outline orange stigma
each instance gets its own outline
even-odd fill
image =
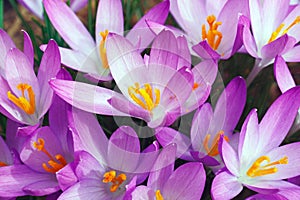
[[[116,171],[112,170],[108,172],[107,172],[103,175],[103,179],[102,182],[105,183],[112,183],[111,187],[110,188],[110,192],[115,192],[119,187],[126,179],[127,178],[125,174],[122,173],[120,174],[116,177]]]
[[[43,169],[47,172],[51,173],[55,173],[64,167],[67,163],[64,157],[60,154],[55,155],[55,157],[54,157],[47,151],[45,147],[45,143],[44,139],[40,138],[38,138],[37,142],[35,142],[33,143],[33,147],[39,151],[42,151],[45,155],[46,153],[47,157],[51,160],[48,161],[48,165],[45,163],[42,164]]]
[[[295,20],[285,29],[282,31],[282,30],[284,26],[286,25],[284,24],[283,23],[279,25],[277,29],[273,32],[268,42],[269,43],[273,41],[278,37],[280,33],[281,33],[281,35],[281,36],[285,34],[294,26],[299,23],[300,23],[300,16],[297,16]],[[283,33],[280,32],[283,31],[281,32]]]
[[[224,130],[223,132],[222,130],[218,132],[215,136],[212,142],[212,144],[210,148],[208,147],[208,143],[210,139],[211,135],[209,134],[206,135],[204,140],[203,143],[204,148],[207,153],[207,155],[211,156],[215,156],[219,155],[218,147],[220,138],[221,135],[224,134]],[[227,136],[224,136],[224,139],[228,142],[229,140]]]
[[[207,39],[208,44],[210,45],[213,50],[216,50],[219,46],[221,42],[222,38],[222,33],[216,29],[223,23],[219,22],[216,22],[216,17],[213,15],[211,15],[207,17],[207,23],[209,24],[209,28],[207,31],[204,23],[202,26],[202,38],[203,40]]]
[[[195,82],[193,85],[192,89],[193,91],[197,89],[199,86],[199,84]]]
[[[22,95],[21,97],[17,97],[10,92],[12,91],[8,91],[7,94],[9,100],[11,101],[17,106],[30,115],[35,113],[35,96],[34,92],[32,88],[29,84],[23,83],[21,83],[17,85],[17,89],[22,91]],[[29,100],[26,99],[25,94],[25,90],[27,90],[27,95],[28,93]]]
[[[248,176],[254,178],[252,177],[262,176],[275,173],[279,170],[275,167],[270,167],[272,166],[282,164],[288,164],[288,158],[289,157],[285,156],[279,160],[275,161],[270,163],[270,158],[267,156],[261,156],[256,160],[248,170],[247,173]],[[269,163],[265,165],[260,165],[264,162],[265,162]]]
[[[135,83],[135,87],[132,86],[128,88],[128,92],[132,100],[142,107],[143,108],[149,111],[151,111],[159,104],[160,100],[160,90],[152,87],[149,83],[144,84],[144,87],[139,87],[141,86],[137,83]]]
[[[101,37],[102,35],[102,40],[100,41],[99,48],[100,56],[103,66],[103,68],[108,69],[109,67],[107,58],[105,45],[106,39],[108,35],[109,31],[108,33],[108,30],[103,31],[105,32],[100,32]]]
[[[0,167],[8,166],[5,162],[1,162],[0,160]]]

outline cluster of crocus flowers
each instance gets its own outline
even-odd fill
[[[46,44],[39,44],[43,54],[40,62],[35,55],[31,38],[24,30],[23,51],[19,50],[6,32],[0,28],[0,114],[0,120],[6,117],[5,136],[0,138],[0,199],[11,199],[23,196],[45,196],[50,199],[168,200],[231,199],[246,195],[248,199],[300,199],[300,146],[299,139],[291,143],[288,136],[299,130],[300,92],[296,76],[292,74],[286,62],[299,61],[300,55],[298,49],[300,19],[299,12],[300,6],[294,2],[282,0],[275,4],[270,0],[223,0],[215,2],[207,0],[164,0],[148,10],[129,31],[124,30],[130,9],[128,1],[114,0],[101,0],[95,5],[91,1],[59,0],[27,1],[19,0],[22,4],[31,9],[42,19],[45,11],[54,28],[68,46],[60,46],[52,39]],[[264,109],[251,107],[253,99],[247,87],[261,69],[274,62],[274,77],[281,92],[264,114]],[[255,65],[247,80],[239,74],[218,73],[218,64],[223,71],[223,64],[237,52],[250,54],[255,60]],[[75,12],[88,3],[91,9],[95,8],[95,39],[85,26]],[[178,26],[163,24],[171,13]],[[83,77],[75,77],[74,70],[85,73]],[[244,63],[238,63],[238,67],[243,67]],[[225,82],[220,83],[222,74]],[[243,192],[244,187],[249,188]]]

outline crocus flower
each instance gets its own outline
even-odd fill
[[[277,56],[274,63],[274,74],[278,85],[282,93],[296,86],[295,82],[289,70],[287,65],[282,56]],[[293,126],[290,131],[291,134],[295,132],[300,129],[300,110],[299,108],[298,114],[295,121]]]
[[[1,87],[0,90],[0,112],[9,118],[22,124],[31,125],[31,126],[39,124],[40,121],[49,108],[51,104],[53,93],[48,83],[48,79],[55,77],[60,68],[60,57],[56,41],[50,40],[41,62],[37,76],[35,75],[33,65],[33,51],[31,51],[29,60],[27,51],[27,55],[16,48],[13,48],[8,51],[6,56],[5,63],[4,74],[0,78]]]
[[[53,25],[62,37],[71,48],[72,49],[60,48],[63,64],[81,72],[88,73],[89,76],[99,80],[107,81],[111,79],[109,67],[107,60],[106,49],[105,45],[108,33],[113,32],[123,36],[124,28],[122,4],[121,0],[101,0],[98,5],[96,20],[96,31],[95,29],[96,42],[92,37],[85,27],[80,21],[73,11],[63,2],[60,0],[44,0],[45,9]],[[155,35],[151,32],[146,24],[145,19],[150,19],[158,23],[164,23],[167,17],[169,10],[169,1],[165,0],[153,8],[143,17],[137,23],[128,33],[126,36],[133,44],[146,48],[153,39]]]
[[[239,139],[238,150],[236,151],[227,143],[225,137],[221,137],[219,148],[222,158],[227,169],[217,175],[213,181],[211,192],[214,199],[231,199],[241,192],[244,186],[259,193],[268,194],[289,189],[295,191],[295,197],[297,200],[300,196],[299,187],[284,180],[285,179],[296,176],[300,174],[300,159],[299,154],[300,146],[299,142],[293,143],[278,147],[282,142],[285,137],[295,118],[300,105],[300,87],[295,87],[282,94],[270,107],[259,124],[257,114],[255,109],[250,112],[242,127]]]
[[[0,168],[0,182],[2,186],[0,189],[0,196],[7,197],[11,197],[28,195],[41,196],[54,193],[61,190],[56,177],[56,173],[63,169],[67,164],[73,160],[73,143],[68,130],[67,115],[66,109],[67,111],[69,105],[56,97],[49,111],[49,120],[50,126],[41,127],[31,134],[29,138],[25,143],[20,153],[21,164],[15,164]]]
[[[256,59],[256,62],[252,71],[249,75],[247,81],[249,85],[255,77],[260,71],[263,68],[273,63],[276,56],[281,55],[287,62],[298,62],[300,57],[300,47],[295,45],[300,41],[300,30],[299,26],[300,18],[299,14],[300,10],[300,5],[292,8],[289,5],[289,0],[284,0],[274,4],[273,0],[255,0],[253,1],[249,1],[250,16],[251,24],[251,31],[249,22],[244,24],[243,35],[243,40],[244,46],[248,53]],[[247,19],[247,17],[243,18]]]
[[[44,13],[43,2],[42,0],[18,0],[19,3],[28,9],[28,10],[41,19],[45,18],[44,17]],[[88,0],[70,0],[70,5],[71,9],[75,11],[75,12],[79,10],[85,6],[87,4]],[[64,0],[65,2],[68,0]]]
[[[199,161],[209,166],[215,166],[215,170],[219,169],[222,167],[218,149],[218,143],[222,134],[233,146],[237,146],[237,134],[233,134],[240,117],[244,108],[246,100],[246,85],[244,79],[240,77],[237,77],[230,82],[224,90],[218,100],[214,111],[209,103],[205,104],[198,109],[194,115],[192,123],[190,137],[175,130],[167,127],[157,128],[155,135],[157,139],[163,147],[172,143],[176,143],[178,147],[177,157],[191,161]]]
[[[103,88],[82,83],[57,80],[51,80],[50,83],[57,94],[66,101],[76,107],[84,110],[90,112],[107,115],[112,115],[131,116],[143,119],[147,122],[149,127],[155,127],[169,125],[174,122],[176,118],[195,109],[204,103],[209,94],[211,85],[216,77],[217,66],[215,62],[208,60],[190,70],[190,63],[185,58],[190,55],[187,48],[182,48],[186,42],[183,37],[177,38],[169,31],[162,31],[154,41],[150,55],[145,57],[145,61],[130,42],[121,36],[114,34],[109,35],[107,42],[107,55],[112,75],[116,83],[122,94]]]
[[[140,151],[140,143],[136,133],[133,129],[127,126],[122,126],[115,131],[108,140],[94,115],[74,108],[73,111],[73,121],[70,126],[73,133],[74,141],[74,147],[78,154],[74,161],[73,170],[77,178],[62,194],[58,199],[81,199],[87,196],[92,199],[123,199],[129,189],[131,181],[139,183],[144,181],[152,166],[152,163],[156,160],[158,153],[153,145],[148,148],[142,154]],[[64,182],[65,178],[69,179],[70,170],[64,170],[59,173],[61,183]]]
[[[197,162],[183,164],[174,171],[174,162],[176,151],[176,145],[172,144],[164,148],[158,157],[154,164],[147,181],[147,186],[140,186],[136,187],[132,194],[132,200],[160,200],[164,199],[181,200],[200,200],[205,184],[206,175],[202,164]]]
[[[239,34],[241,27],[238,27],[239,15],[242,13],[247,16],[248,14],[248,0],[244,1],[236,0],[225,0],[214,2],[203,0],[189,0],[185,1],[177,0],[171,0],[170,10],[179,25],[183,29],[184,33],[171,27],[166,27],[178,35],[183,33],[189,41],[189,45],[193,49],[192,53],[196,55],[195,52],[203,59],[227,59],[237,51],[242,46],[242,39]],[[160,31],[160,25],[152,22],[149,20],[148,24],[154,32]]]

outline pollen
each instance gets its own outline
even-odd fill
[[[105,32],[100,32],[100,34],[102,38],[101,42],[100,40],[99,48],[100,56],[103,66],[103,68],[108,69],[109,67],[107,57],[106,51],[105,44],[109,31],[107,30],[103,31]]]
[[[23,83],[21,83],[17,85],[17,89],[22,91],[22,95],[21,97],[17,97],[10,92],[12,91],[8,91],[7,94],[8,99],[14,103],[14,104],[25,112],[30,115],[35,113],[35,96],[34,92],[32,88],[29,84]],[[25,95],[25,91],[27,91],[28,97],[30,99],[27,99]]]
[[[208,134],[206,135],[204,139],[203,144],[204,148],[207,153],[207,155],[211,156],[215,156],[219,155],[218,146],[219,146],[220,136],[224,134],[224,130],[223,132],[222,130],[218,132],[215,136],[212,142],[212,144],[210,148],[208,144],[211,136],[212,135]],[[229,139],[227,136],[224,136],[224,138],[228,143]]]
[[[144,87],[139,87],[141,86],[137,83],[135,83],[135,86],[132,86],[128,88],[128,93],[132,100],[140,106],[145,109],[149,111],[151,111],[159,104],[160,100],[160,90],[152,87],[149,83],[144,84]]]
[[[164,199],[160,191],[161,190],[157,190],[155,193],[156,200],[164,200]]]
[[[127,179],[126,175],[122,173],[117,176],[115,175],[117,175],[116,171],[112,170],[107,172],[103,175],[103,179],[102,182],[105,183],[111,183],[110,192],[114,192],[117,191],[117,190],[122,183]]]
[[[207,17],[207,22],[209,26],[209,28],[207,31],[204,23],[202,26],[202,39],[204,40],[206,39],[208,43],[213,50],[217,50],[221,42],[222,38],[223,37],[221,32],[217,30],[218,28],[222,23],[223,22],[216,22],[216,17],[213,15],[211,15]]]
[[[285,34],[294,26],[299,23],[300,23],[300,16],[297,16],[296,18],[286,29],[282,30],[284,28],[285,24],[283,23],[279,25],[277,29],[273,32],[268,42],[269,43],[275,40],[275,38],[276,40],[278,36],[281,35],[281,36]]]
[[[276,173],[278,170],[278,168],[272,166],[284,164],[288,164],[288,157],[286,156],[276,161],[272,162],[268,156],[261,156],[256,160],[248,170],[247,173],[248,176],[253,178],[254,177],[267,175]],[[267,162],[269,164],[262,165],[263,162]]]
[[[42,163],[42,166],[45,171],[51,173],[55,173],[64,167],[67,163],[65,159],[61,154],[57,154],[53,157],[46,149],[45,147],[45,143],[44,139],[40,138],[38,138],[37,142],[35,142],[33,143],[33,147],[37,150],[43,152],[49,159],[49,160],[46,165],[46,163]]]

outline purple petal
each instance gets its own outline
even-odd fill
[[[0,29],[0,73],[3,77],[4,73],[5,58],[7,53],[11,48],[15,48],[15,44],[14,43],[8,34],[2,29]]]
[[[74,172],[75,164],[75,162],[72,162],[68,164],[63,168],[56,173],[56,177],[58,181],[59,186],[62,191],[64,191],[68,188],[75,184],[77,181],[78,183],[78,178],[76,176]]]
[[[100,31],[101,32],[107,30],[110,32],[116,33],[120,35],[123,35],[124,29],[124,22],[123,15],[122,2],[119,0],[103,0],[99,2],[97,10],[96,21],[96,32],[95,32],[97,44],[101,41]]]
[[[245,200],[289,200],[283,196],[279,194],[257,194],[255,195],[254,195],[250,197],[249,197]]]
[[[156,199],[155,194],[155,192],[149,187],[142,185],[141,185],[137,187],[136,188],[132,193],[132,199],[137,200],[143,200],[148,199],[146,200],[150,199],[149,200],[151,199],[152,200]]]
[[[57,44],[54,40],[50,40],[42,58],[38,73],[38,79],[40,87],[41,92],[40,95],[39,103],[42,107],[40,111],[39,115],[42,116],[46,113],[50,106],[52,101],[53,93],[52,89],[50,87],[48,82],[51,78],[55,78],[60,68],[60,56]]]
[[[59,187],[56,179],[52,179],[54,180],[45,180],[37,181],[28,185],[27,185],[22,189],[28,194],[34,196],[41,196],[51,194],[56,192],[60,190],[60,187]]]
[[[163,149],[157,158],[153,166],[148,179],[147,186],[153,189],[154,191],[162,189],[164,185],[171,175],[174,169],[175,156],[176,152],[176,145],[172,144],[171,144],[163,148]]]
[[[274,63],[274,72],[276,80],[281,91],[282,92],[284,92],[291,88],[296,86],[295,82],[284,59],[281,56],[277,56]]]
[[[213,50],[207,42],[205,39],[204,41],[200,42],[196,45],[195,44],[192,48],[197,54],[199,56],[203,59],[205,60],[208,59],[212,59],[216,61],[218,61],[220,59],[221,55],[217,53],[217,52]]]
[[[127,115],[119,111],[113,107],[107,101],[116,95],[122,96],[120,94],[108,89],[88,84],[79,82],[70,81],[55,79],[49,81],[51,87],[55,92],[59,96],[68,103],[78,108],[89,112],[101,114],[106,115],[116,115],[125,116]]]
[[[70,6],[75,12],[78,11],[84,7],[88,2],[88,0],[71,0],[70,2]]]
[[[30,65],[33,66],[34,66],[34,51],[32,42],[30,37],[26,31],[24,29],[23,31],[24,41],[24,45],[23,49],[24,53],[27,57],[30,62]]]
[[[181,199],[198,200],[201,198],[202,194],[205,184],[206,176],[205,171],[202,164],[200,163],[195,162],[193,163],[189,163],[182,165],[173,172],[173,173],[167,181],[164,186],[161,192],[164,197],[168,199]]]
[[[1,136],[0,139],[0,153],[1,151],[0,158],[0,162],[5,163],[7,165],[11,165],[13,164],[13,160],[12,155],[10,151],[10,150],[5,142]]]
[[[252,34],[251,33],[250,29],[250,25],[248,25],[248,23],[249,19],[247,17],[243,16],[241,16],[241,18],[244,17],[245,19],[245,23],[242,24],[244,25],[243,32],[243,43],[245,48],[250,55],[256,58],[258,58],[259,57],[257,52],[258,50],[258,46],[257,48],[256,42]]]
[[[164,0],[164,1],[158,4],[154,7],[149,10],[135,25],[128,33],[126,37],[132,44],[136,44],[136,41],[140,41],[140,50],[142,50],[148,47],[148,46],[152,41],[154,39],[155,35],[149,28],[146,22],[146,20],[150,20],[157,23],[164,24],[167,18],[169,12],[169,8],[170,4],[169,0]]]
[[[243,188],[242,184],[238,182],[237,177],[233,176],[233,175],[226,171],[222,172],[215,177],[212,184],[211,192],[213,199],[231,199],[236,196],[241,192]]]
[[[220,153],[226,167],[233,175],[238,176],[239,176],[239,161],[238,156],[234,149],[230,146],[226,140],[224,140],[224,136],[221,136],[220,140],[219,149],[221,150]]]
[[[66,4],[66,3],[60,0],[44,0],[44,6],[50,20],[53,25],[62,37],[72,49],[80,51],[88,55],[91,49],[95,48],[95,43],[88,31],[72,10]]]
[[[267,151],[273,148],[278,146],[283,140],[287,134],[292,125],[297,113],[300,106],[299,104],[300,94],[300,87],[294,87],[286,92],[276,99],[276,100],[269,108],[261,121],[259,125],[260,139],[258,146]]]

